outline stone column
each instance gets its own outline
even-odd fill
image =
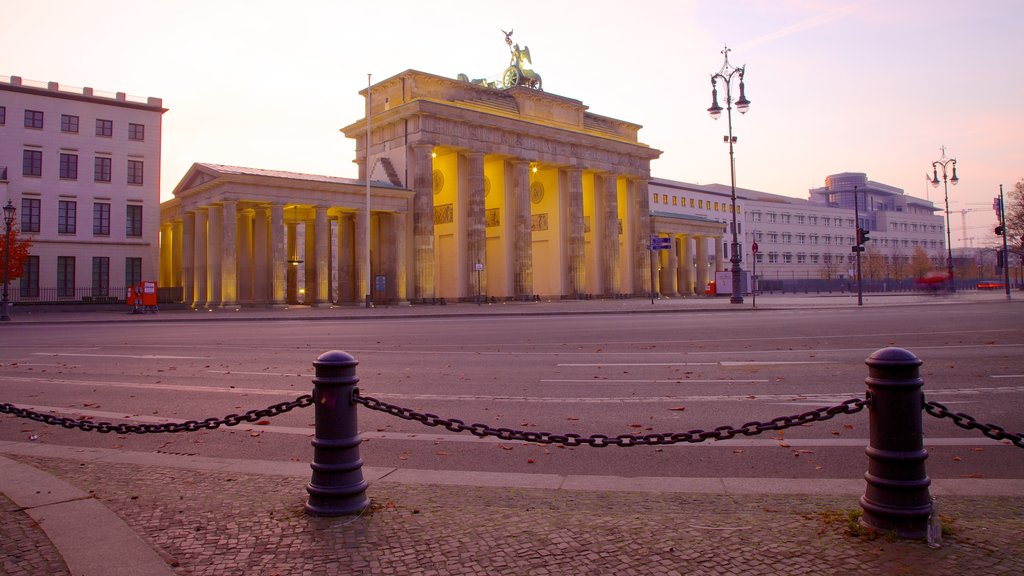
[[[196,213],[192,211],[186,211],[183,216],[182,259],[182,267],[181,271],[183,292],[182,293],[182,303],[192,305],[195,301],[195,286],[196,282],[194,265],[196,252],[195,248],[197,231],[196,218]]]
[[[163,287],[172,286],[173,268],[173,258],[172,253],[174,230],[172,221],[160,225],[159,244],[160,256],[159,260],[158,279],[158,286]]]
[[[208,217],[207,266],[207,277],[208,295],[206,307],[211,308],[219,305],[222,301],[222,258],[224,211],[222,205],[210,205]]]
[[[238,224],[237,209],[237,201],[227,200],[222,204],[222,237],[220,255],[220,290],[221,294],[220,303],[221,307],[233,307],[238,305],[238,281],[239,277],[237,256],[238,252],[237,231]]]
[[[329,283],[330,268],[329,263],[329,248],[328,250],[330,232],[329,223],[327,217],[327,207],[321,206],[315,206],[314,232],[315,236],[315,266],[316,272],[315,276],[316,292],[313,302],[313,306],[326,306],[330,304]]]
[[[254,232],[254,210],[250,208],[239,211],[237,227],[238,233],[238,291],[236,296],[239,303],[252,303],[254,296],[254,264],[253,260],[254,248],[254,242],[253,238]]]
[[[182,273],[183,241],[183,237],[184,229],[182,220],[175,220],[172,226],[171,271],[170,286],[181,287],[183,278]]]
[[[529,162],[519,160],[515,160],[510,162],[512,168],[514,197],[515,201],[513,208],[514,218],[514,297],[518,299],[526,299],[533,295],[532,256],[532,229],[530,187]]]
[[[663,293],[672,296],[678,295],[678,264],[679,260],[678,243],[678,238],[674,235],[670,234],[670,248],[667,252],[667,281],[663,287]]]
[[[714,261],[715,265],[714,268],[716,272],[726,270],[723,266],[723,242],[721,237],[714,238],[715,244],[714,257]],[[731,294],[731,288],[730,291]]]
[[[696,288],[698,295],[704,295],[708,282],[708,260],[707,237],[698,235],[695,239],[696,243],[696,279],[697,283]]]
[[[392,215],[393,228],[392,232],[395,250],[393,279],[395,286],[395,296],[398,303],[407,303],[408,296],[407,275],[408,260],[407,255],[407,225],[408,213],[400,212]]]
[[[196,210],[195,222],[194,265],[194,290],[192,302],[194,308],[202,308],[208,303],[207,264],[208,224],[209,212],[208,208],[202,207]]]
[[[269,207],[260,206],[255,209],[253,235],[253,300],[258,303],[265,304],[270,304],[270,289],[271,282],[270,277],[269,228]]]
[[[355,214],[355,233],[354,244],[355,248],[356,294],[356,302],[365,304],[366,296],[371,294],[371,270],[367,269],[366,256],[368,248],[367,241],[367,231],[370,224],[370,219],[364,207]]]
[[[635,287],[647,286],[651,271],[651,259],[648,252],[649,246],[649,239],[652,233],[648,184],[648,180],[636,180],[636,195],[637,229],[634,238],[634,250],[636,266],[633,273]]]
[[[342,213],[338,219],[338,240],[337,257],[338,279],[338,303],[344,302],[351,303],[355,301],[355,296],[353,292],[354,261],[353,244],[354,232],[353,213]]]
[[[412,150],[410,156],[414,198],[413,231],[415,276],[414,281],[414,299],[435,298],[435,279],[433,206],[432,143],[416,143],[411,146]]]
[[[602,193],[603,201],[602,252],[601,256],[604,291],[605,295],[610,296],[617,294],[619,290],[619,240],[617,190],[617,178],[611,174],[607,174],[603,176],[603,189]]]
[[[284,217],[284,205],[276,203],[271,205],[270,214],[269,239],[269,261],[270,269],[269,276],[270,280],[269,293],[271,306],[284,306],[286,302],[285,296],[286,292],[286,268],[287,264]]]
[[[577,168],[571,168],[566,171],[568,179],[568,242],[569,282],[570,296],[577,297],[585,293],[586,271],[584,224],[582,170]]]
[[[690,236],[686,235],[680,239],[680,272],[679,291],[682,296],[693,296],[693,282],[694,268],[693,249]]]
[[[486,266],[486,225],[484,187],[484,153],[473,152],[465,154],[468,161],[469,179],[469,191],[467,211],[467,255],[468,265],[467,276],[469,281],[465,296],[474,298],[477,294],[486,295],[486,274],[476,272],[477,262]]]

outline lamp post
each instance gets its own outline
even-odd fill
[[[3,208],[5,229],[5,244],[4,257],[3,280],[2,300],[0,312],[0,321],[10,321],[11,319],[8,313],[9,303],[9,294],[8,290],[10,259],[11,229],[15,219],[16,209],[9,199]]]
[[[725,58],[722,68],[711,76],[713,104],[707,109],[713,119],[717,119],[721,114],[722,110],[717,101],[717,84],[720,79],[725,87],[726,95],[728,127],[728,134],[724,139],[729,146],[731,181],[732,240],[730,250],[730,256],[732,279],[732,294],[729,303],[742,304],[743,300],[741,289],[741,270],[740,266],[741,258],[738,239],[735,174],[734,145],[737,139],[733,136],[731,115],[733,100],[731,92],[731,84],[733,77],[738,74],[740,95],[739,99],[735,102],[737,110],[742,114],[748,110],[750,103],[745,96],[744,80],[745,66],[733,67],[728,60],[728,54],[729,50],[726,45],[722,52]]]
[[[949,282],[948,290],[951,292],[955,291],[954,280],[954,269],[952,257],[951,245],[948,192],[947,176],[947,166],[951,166],[952,175],[948,180],[955,186],[958,182],[956,170],[956,158],[947,158],[945,145],[941,149],[942,155],[940,159],[932,163],[933,167],[933,178],[930,182],[934,188],[938,188],[939,182],[937,170],[940,166],[942,169],[942,181],[944,188],[946,220],[947,252],[947,270]]]

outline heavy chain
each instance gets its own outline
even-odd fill
[[[749,422],[739,427],[721,426],[711,430],[692,430],[687,432],[643,434],[622,434],[614,437],[601,434],[586,436],[572,433],[562,434],[519,430],[508,428],[494,428],[480,423],[468,424],[458,419],[445,419],[433,414],[425,413],[383,402],[375,398],[363,396],[356,390],[353,395],[353,401],[370,409],[387,413],[406,420],[416,421],[431,427],[441,426],[453,432],[469,432],[477,437],[493,436],[502,440],[530,442],[544,444],[559,444],[572,447],[579,446],[605,447],[610,446],[627,447],[645,445],[667,445],[679,443],[698,443],[710,440],[726,440],[739,435],[752,436],[768,431],[780,430],[813,422],[828,420],[840,414],[852,414],[860,411],[870,403],[869,399],[850,399],[836,406],[820,408],[797,415],[779,417],[767,422]]]
[[[115,424],[108,422],[94,422],[87,420],[55,416],[17,407],[8,403],[0,404],[0,413],[8,413],[18,417],[29,419],[51,425],[58,425],[65,428],[104,433],[127,434],[141,434],[193,432],[204,429],[212,430],[223,426],[235,426],[244,422],[252,423],[290,411],[295,408],[309,407],[313,404],[312,395],[300,396],[293,401],[275,404],[263,409],[251,410],[243,414],[230,414],[222,418],[208,418],[201,421],[193,420],[155,424],[143,423],[125,423]]]
[[[928,414],[938,418],[950,418],[956,426],[969,430],[978,430],[988,437],[997,440],[1008,440],[1018,447],[1024,448],[1024,434],[1007,432],[1004,428],[997,425],[980,423],[974,418],[966,414],[953,412],[939,402],[925,402],[924,409]]]

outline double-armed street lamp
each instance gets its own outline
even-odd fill
[[[935,189],[939,186],[938,169],[940,166],[942,170],[942,181],[944,189],[946,220],[947,252],[947,271],[949,283],[948,290],[951,292],[955,290],[954,281],[954,268],[951,249],[951,244],[949,208],[947,176],[947,166],[951,166],[951,176],[948,180],[955,186],[959,181],[956,171],[956,158],[947,158],[945,145],[941,149],[942,155],[940,159],[932,163],[933,169],[933,178],[930,182]]]
[[[749,108],[750,103],[745,96],[744,75],[746,66],[734,67],[728,62],[728,46],[722,50],[725,58],[722,68],[711,76],[713,103],[707,110],[713,119],[719,118],[723,109],[717,102],[717,84],[720,79],[725,86],[726,96],[726,107],[728,123],[728,134],[724,139],[729,146],[731,177],[732,240],[730,250],[730,256],[732,279],[732,294],[729,302],[736,304],[743,304],[743,299],[741,288],[741,270],[740,266],[741,258],[738,239],[735,174],[734,147],[736,140],[732,133],[732,124],[731,115],[733,100],[731,89],[733,77],[738,75],[739,85],[739,99],[735,101],[736,108],[741,114],[746,112]]]
[[[8,313],[9,303],[9,295],[8,290],[10,258],[11,230],[15,219],[16,209],[9,199],[3,208],[5,231],[5,244],[4,257],[3,278],[2,301],[0,304],[0,321],[10,321],[10,317]]]

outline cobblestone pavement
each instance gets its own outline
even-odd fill
[[[851,574],[1010,575],[1024,572],[1024,497],[942,497],[937,504],[948,532],[939,550],[917,541],[894,541],[851,534],[848,514],[859,512],[856,496],[832,496],[664,494],[410,485],[381,481],[370,485],[371,508],[359,517],[315,518],[304,515],[305,481],[300,478],[81,461],[12,455],[13,459],[46,471],[94,496],[116,513],[182,575],[517,575],[670,575]],[[43,536],[6,503],[0,529],[4,574],[66,574]],[[9,561],[15,553],[27,563]]]
[[[6,497],[0,494],[0,574],[12,576],[35,576],[39,575],[60,576],[69,574],[60,555],[43,532],[29,516]]]

